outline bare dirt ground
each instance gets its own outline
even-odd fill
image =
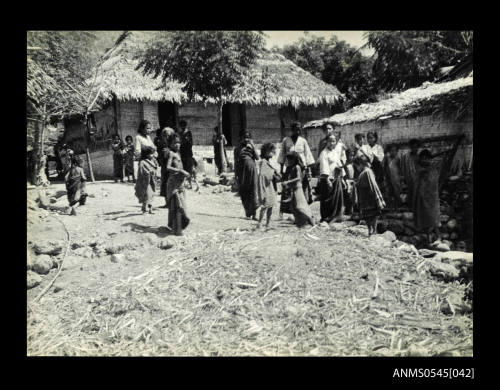
[[[133,184],[99,182],[88,186],[89,198],[76,217],[52,211],[50,217],[28,229],[28,240],[34,242],[49,239],[66,240],[65,225],[70,235],[70,247],[58,279],[38,303],[32,300],[55,276],[57,269],[44,276],[40,285],[28,291],[27,340],[28,355],[232,356],[236,355],[385,356],[472,355],[472,315],[444,315],[441,308],[449,293],[464,294],[464,285],[434,280],[427,272],[423,258],[367,238],[363,228],[338,230],[317,226],[311,229],[298,229],[289,221],[278,221],[275,211],[274,229],[267,232],[255,230],[255,222],[246,219],[239,198],[232,192],[212,193],[212,187],[202,187],[201,193],[187,192],[191,223],[183,237],[171,236],[166,228],[168,210],[156,208],[154,215],[142,214],[134,193]],[[52,208],[62,211],[68,205],[62,184],[51,185],[50,193],[61,196]],[[165,202],[158,195],[153,205],[160,206]],[[317,215],[319,205],[315,203],[313,208]]]

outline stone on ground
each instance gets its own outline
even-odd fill
[[[42,254],[55,256],[61,253],[63,248],[63,244],[59,241],[43,241],[39,243],[36,243],[33,247],[34,252],[39,255]]]
[[[431,274],[439,279],[446,281],[453,281],[458,279],[460,274],[459,270],[452,265],[444,263],[432,259],[427,261],[428,269]]]
[[[35,287],[40,284],[42,280],[41,276],[34,272],[29,270],[28,272],[27,270],[27,289],[30,289]]]
[[[50,271],[53,267],[54,263],[50,256],[46,255],[40,255],[35,258],[31,266],[31,269],[35,272],[39,274],[46,274],[50,272]]]
[[[365,225],[356,225],[358,226],[353,226],[346,229],[348,233],[358,236],[368,236],[368,227]]]
[[[387,247],[391,246],[391,241],[389,241],[384,237],[382,235],[374,234],[370,236],[369,239],[371,241],[375,244],[382,247]]]
[[[173,244],[171,243],[167,240],[162,240],[158,245],[159,248],[165,250],[169,249],[173,247]]]
[[[112,255],[111,256],[111,262],[118,263],[123,262],[124,259],[125,261],[125,256],[122,254],[114,254]]]
[[[450,251],[450,247],[446,243],[438,241],[435,241],[435,242],[431,244],[431,248],[437,251],[443,252]]]
[[[437,254],[442,252],[431,250],[423,248],[419,250],[419,254],[423,257],[428,258],[434,257]]]
[[[391,231],[388,230],[386,231],[380,235],[382,237],[388,241],[391,242],[396,241],[397,238],[395,234]]]

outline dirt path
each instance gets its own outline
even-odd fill
[[[453,350],[461,355],[472,354],[472,318],[465,316],[446,316],[439,310],[449,292],[463,293],[463,285],[434,281],[418,266],[422,260],[393,248],[383,248],[364,236],[315,228],[309,231],[296,229],[289,221],[274,221],[275,229],[268,232],[254,231],[255,222],[245,219],[239,197],[230,192],[213,194],[211,187],[202,187],[201,193],[188,192],[189,215],[192,221],[184,237],[169,236],[166,228],[167,210],[157,208],[154,215],[142,214],[131,184],[101,182],[87,186],[90,197],[86,206],[78,209],[79,216],[58,215],[70,231],[72,247],[57,281],[38,304],[30,304],[28,311],[28,354],[33,355],[332,355],[375,355],[390,356],[410,354],[434,355]],[[31,241],[65,237],[60,223],[51,217],[29,234]],[[56,274],[53,269],[37,287],[27,291],[29,303]],[[62,210],[68,203],[63,195],[53,206]],[[63,193],[62,184],[51,187],[52,194]],[[162,206],[163,199],[156,196],[154,206]],[[115,263],[111,252],[121,254]],[[162,243],[169,243],[168,250],[158,247]]]

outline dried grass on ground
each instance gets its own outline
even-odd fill
[[[50,291],[38,304],[28,304],[28,355],[109,356],[237,356],[246,355],[269,356],[345,356],[472,355],[472,318],[468,316],[448,316],[441,313],[440,306],[449,293],[463,294],[464,286],[436,281],[428,275],[423,258],[391,248],[381,247],[364,237],[352,235],[345,231],[334,232],[316,227],[309,231],[282,227],[275,231],[251,233],[237,230],[191,234],[176,240],[173,249],[163,250],[156,248],[129,250],[124,255],[131,258],[143,253],[143,258],[133,262],[111,263],[107,257],[101,257],[103,268],[89,276],[84,284],[68,284],[59,292]]]

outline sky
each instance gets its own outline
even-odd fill
[[[364,31],[308,31],[310,35],[324,37],[327,39],[334,35],[336,35],[340,40],[344,40],[353,46],[359,48],[367,42],[363,37]],[[270,48],[274,46],[283,47],[284,45],[292,43],[298,40],[299,38],[304,37],[304,31],[263,31],[267,36],[267,48]],[[363,50],[363,54],[369,55],[373,54],[373,50],[370,48]]]

